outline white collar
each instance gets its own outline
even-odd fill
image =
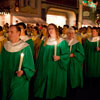
[[[28,44],[22,40],[18,41],[17,43],[13,43],[9,41],[8,41],[4,44],[4,48],[9,52],[17,52],[28,46]]]
[[[67,41],[69,46],[71,46],[79,42],[79,41],[74,38],[70,40],[67,38],[66,37],[66,41]]]
[[[23,36],[20,36],[20,39],[24,41],[24,42],[30,39],[27,35]]]
[[[52,38],[50,37],[47,42],[48,45],[55,45],[55,42],[57,42],[55,38]],[[59,38],[59,43],[63,41],[63,39],[61,38]]]
[[[96,42],[100,40],[100,37],[98,36],[96,37],[91,37],[87,39],[91,42]]]

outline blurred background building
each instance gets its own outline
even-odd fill
[[[41,24],[45,24],[54,23],[58,26],[63,26],[64,24],[68,24],[70,26],[79,26],[77,27],[92,25],[99,25],[100,21],[100,0],[4,0],[2,1],[0,0],[0,25],[4,25],[6,23],[11,24],[15,24],[22,21],[23,22],[33,24],[37,23]]]

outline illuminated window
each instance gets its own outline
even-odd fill
[[[57,25],[58,26],[64,27],[62,26],[66,24],[66,17],[65,16],[53,15],[48,14],[47,17],[47,22],[48,24],[53,23]]]

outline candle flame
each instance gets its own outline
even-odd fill
[[[55,41],[54,44],[57,45],[57,41]]]
[[[24,53],[21,53],[21,56],[24,56]]]

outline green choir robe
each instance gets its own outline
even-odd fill
[[[70,50],[69,50],[67,42],[64,39],[63,41],[60,37],[60,42],[57,46],[57,56],[60,56],[60,60],[56,61],[55,62],[53,58],[54,54],[54,42],[57,40],[50,38],[52,39],[49,39],[45,47],[43,44],[44,44],[44,41],[42,41],[39,52],[37,60],[36,67],[37,72],[34,84],[34,96],[36,97],[43,98],[44,93],[46,90],[46,93],[45,98],[47,99],[51,99],[57,97],[57,96],[62,97],[66,97],[67,87],[67,66],[69,59]]]
[[[2,100],[28,100],[29,86],[29,82],[34,73],[35,68],[34,65],[32,53],[29,45],[21,40],[20,41],[16,43],[12,43],[9,41],[6,43],[5,43],[3,48],[1,52],[1,56],[0,59],[1,57],[0,66],[0,72],[2,87]],[[20,58],[21,53],[24,53],[24,56],[22,65],[22,69],[24,72],[24,73],[21,77],[17,77],[16,71],[18,71],[19,64]]]
[[[34,54],[34,44],[32,38],[30,38],[27,36],[20,36],[20,39],[29,44],[31,48],[32,52],[33,56]]]
[[[97,46],[97,43],[100,49],[100,42],[99,37],[93,37],[95,38],[90,38],[86,40],[84,44],[85,58],[85,63],[84,67],[85,71],[84,69],[85,73],[85,76],[88,78],[99,78],[100,76],[100,51],[98,51],[96,50]],[[98,44],[97,42],[98,40]]]
[[[66,40],[68,43],[70,50],[70,55],[72,53],[76,56],[71,58],[70,56],[70,59],[68,69],[68,78],[71,88],[81,87],[82,89],[83,85],[83,71],[82,66],[85,54],[84,56],[84,50],[80,42],[75,39],[75,38],[71,40],[70,40],[67,38]]]

